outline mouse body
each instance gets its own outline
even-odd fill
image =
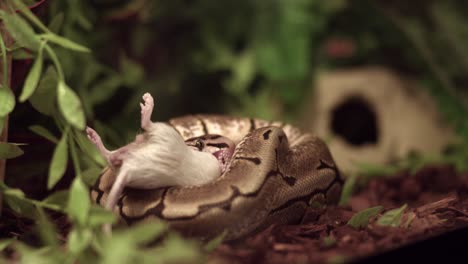
[[[154,122],[150,120],[154,105],[153,97],[148,93],[143,95],[144,103],[140,103],[141,109],[141,123],[144,133],[137,135],[134,142],[111,152],[105,148],[99,135],[92,128],[87,127],[86,131],[89,139],[93,142],[113,170],[117,170],[117,176],[109,194],[105,207],[112,211],[125,187],[130,187],[144,189],[151,189],[169,186],[195,186],[208,183],[218,178],[227,167],[230,159],[234,151],[235,145],[230,139],[219,135],[206,135],[184,141],[180,134],[168,124],[160,122]]]

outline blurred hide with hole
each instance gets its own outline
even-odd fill
[[[432,97],[413,81],[405,80],[400,76],[390,70],[379,67],[367,67],[332,71],[319,74],[310,106],[306,111],[304,121],[308,128],[319,136],[326,140],[337,163],[344,172],[351,172],[357,169],[356,164],[361,163],[384,164],[406,156],[413,151],[426,154],[442,151],[445,146],[454,139],[454,132],[442,118]]]

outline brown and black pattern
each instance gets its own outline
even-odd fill
[[[326,202],[336,202],[342,185],[342,180],[327,147],[322,141],[291,126],[280,122],[271,122],[249,118],[235,118],[213,115],[196,115],[171,120],[170,123],[186,140],[194,137],[220,135],[233,139],[238,144],[229,168],[220,178],[206,185],[194,187],[170,187],[153,190],[134,190],[126,189],[118,202],[116,210],[124,221],[129,224],[142,220],[154,218],[168,221],[170,225],[186,234],[207,238],[215,236],[224,230],[228,231],[227,239],[235,239],[265,227],[272,223],[287,223],[301,218],[310,201],[318,195],[325,197]],[[104,204],[115,176],[111,169],[106,169],[93,188],[93,199],[100,204]]]
[[[335,176],[328,186],[324,188],[320,188],[316,189],[312,188],[310,192],[305,195],[296,197],[296,198],[287,201],[282,205],[277,208],[271,211],[271,215],[286,208],[290,207],[292,204],[300,202],[304,203],[308,205],[310,201],[315,195],[320,194],[324,194],[326,200],[327,193],[331,188],[331,187],[335,185],[336,184],[340,184],[340,186],[343,182],[339,174],[335,173],[337,172],[337,168],[334,166],[326,164],[323,160],[320,160],[320,164],[317,168],[317,170],[327,169],[331,169],[334,173]]]

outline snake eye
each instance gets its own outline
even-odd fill
[[[195,146],[199,151],[202,151],[205,145],[203,141],[199,139],[197,141],[196,139]]]

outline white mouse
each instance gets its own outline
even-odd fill
[[[97,147],[100,152],[105,158],[111,168],[117,171],[117,176],[107,199],[105,206],[108,210],[113,210],[125,186],[136,188],[149,189],[167,186],[195,186],[208,183],[219,177],[226,168],[234,151],[235,145],[230,139],[217,135],[207,135],[190,139],[185,142],[179,133],[172,127],[167,124],[158,122],[153,123],[150,118],[154,107],[154,102],[152,96],[146,92],[143,96],[144,103],[140,103],[141,109],[141,126],[145,132],[136,136],[135,141],[119,149],[112,151],[106,149],[96,131],[88,126],[86,130],[88,137]]]

